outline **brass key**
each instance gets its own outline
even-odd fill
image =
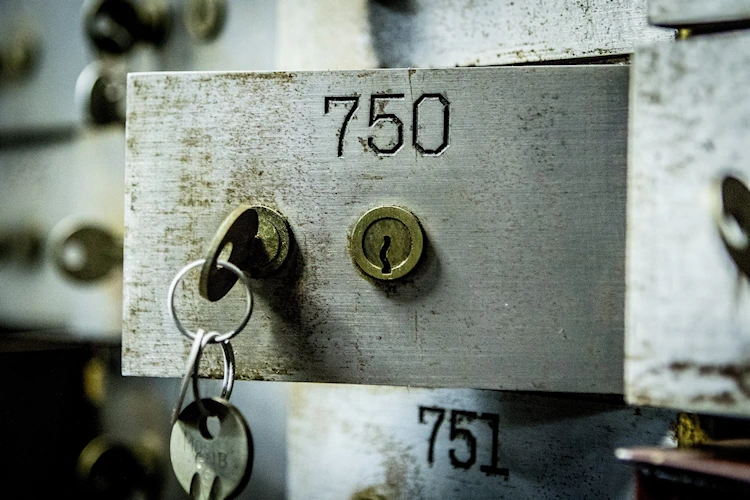
[[[251,475],[254,453],[252,435],[245,420],[239,411],[225,400],[217,399],[202,399],[201,402],[209,414],[205,416],[196,402],[191,403],[182,411],[173,427],[170,444],[171,460],[175,474],[180,484],[193,499],[208,500],[221,500],[235,497],[246,485]],[[219,426],[218,432],[209,430],[207,421],[211,418],[217,418]]]

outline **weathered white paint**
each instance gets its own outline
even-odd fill
[[[750,130],[750,90],[745,83],[750,75],[750,33],[738,32],[732,34],[695,37],[672,45],[656,45],[639,49],[634,56],[631,86],[631,118],[629,143],[626,330],[626,394],[631,403],[689,409],[697,411],[749,415],[750,409],[750,287],[726,251],[713,218],[711,193],[714,183],[730,172],[750,181],[750,154],[747,147]]]
[[[750,21],[750,4],[745,0],[648,0],[648,18],[650,23],[661,26],[684,27],[730,23],[745,22]]]
[[[673,30],[649,27],[646,17],[646,0],[592,0],[581,2],[562,0],[413,0],[403,1],[349,0],[283,0],[279,5],[278,68],[293,70],[336,69],[356,69],[380,67],[441,67],[512,64],[631,54],[636,45],[673,39]]]

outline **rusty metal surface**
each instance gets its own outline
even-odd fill
[[[670,45],[657,45],[640,48],[634,56],[631,85],[631,115],[629,145],[625,378],[627,399],[634,404],[661,406],[703,412],[750,415],[750,342],[746,331],[750,320],[750,285],[726,250],[715,220],[715,194],[718,181],[730,173],[747,183],[750,178],[747,138],[750,131],[750,91],[745,83],[750,75],[750,33],[738,32],[730,34],[700,36]]]
[[[593,0],[582,2],[562,0],[479,0],[468,2],[461,0],[413,0],[403,1],[381,0],[283,0],[278,6],[278,68],[291,70],[375,68],[380,67],[441,67],[512,64],[537,61],[548,61],[630,54],[636,45],[673,39],[673,30],[649,27],[646,18],[646,0]]]
[[[556,499],[605,498],[621,500],[633,498],[633,470],[624,464],[619,464],[613,453],[618,446],[666,443],[674,413],[665,410],[632,408],[611,400],[484,391],[297,384],[290,391],[288,431],[288,495],[291,500],[332,498],[365,499],[459,498],[466,499]],[[496,462],[493,467],[493,438],[497,438],[495,452]]]
[[[240,378],[588,392],[622,391],[622,350],[626,115],[628,68],[616,66],[567,67],[288,73],[170,74],[130,75],[128,100],[123,360],[125,374],[179,376],[187,345],[170,320],[164,302],[169,281],[188,262],[202,257],[217,226],[238,203],[262,203],[286,215],[297,245],[296,260],[280,276],[255,282],[256,307],[249,326],[234,341]],[[400,283],[384,284],[365,278],[349,256],[348,236],[361,214],[379,205],[404,206],[415,214],[424,228],[426,245],[419,267]],[[176,307],[190,326],[222,330],[233,323],[242,309],[238,288],[211,308],[200,300],[189,278]],[[377,114],[400,116],[405,140],[396,154],[375,154],[366,138],[383,149],[397,139],[395,120],[368,125]],[[413,107],[431,93],[443,93],[452,108],[447,120],[436,97],[423,106],[415,129]],[[449,126],[449,145],[442,154],[430,153],[446,140],[445,127]],[[371,95],[400,94],[372,106]],[[359,94],[359,109],[345,122],[354,102]],[[210,373],[218,373],[217,358]]]

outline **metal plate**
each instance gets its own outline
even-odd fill
[[[409,388],[300,385],[291,387],[288,428],[288,497],[293,500],[310,498],[389,499],[433,498],[560,499],[605,498],[621,500],[633,498],[633,470],[614,457],[616,447],[640,443],[661,444],[667,436],[675,414],[662,410],[629,408],[611,401],[469,390],[434,390]],[[493,440],[496,445],[496,464],[492,468]]]
[[[705,25],[713,25],[725,23],[736,23],[750,21],[750,4],[745,0],[648,0],[648,18],[650,23],[661,26],[680,27],[687,27]]]
[[[750,345],[746,327],[750,322],[750,286],[726,251],[713,216],[710,196],[716,182],[730,172],[749,182],[750,176],[750,154],[746,145],[750,127],[750,91],[745,83],[750,75],[750,33],[737,33],[696,37],[674,44],[639,48],[633,59],[628,192],[628,245],[626,339],[626,389],[629,402],[710,412],[750,415],[750,403],[748,354]]]
[[[354,69],[380,67],[441,67],[512,64],[534,61],[546,61],[625,54],[631,53],[635,45],[673,38],[673,31],[648,26],[646,18],[646,0],[590,0],[582,3],[563,0],[480,0],[469,2],[461,0],[412,0],[406,1],[370,0],[284,0],[279,4],[278,68],[294,70],[332,69]]]
[[[239,378],[614,393],[622,390],[626,120],[628,68],[619,66],[567,67],[293,73],[143,74],[129,76],[126,186],[123,369],[129,375],[180,376],[187,345],[170,320],[165,305],[167,286],[179,268],[203,255],[217,225],[239,203],[263,203],[286,215],[299,247],[296,263],[286,275],[256,282],[254,315],[245,331],[235,338]],[[405,206],[419,218],[425,232],[425,248],[420,267],[399,283],[383,285],[363,278],[349,255],[348,235],[361,214],[379,205]],[[210,309],[198,297],[197,286],[186,285],[180,312],[190,326],[222,330],[243,310],[238,288]],[[374,93],[374,114],[395,114],[403,124],[404,145],[393,155],[375,155],[367,137],[383,150],[397,140],[396,122],[378,118],[368,126]],[[340,130],[356,93],[360,98],[339,146]],[[440,92],[451,106],[447,122],[438,98],[421,99]],[[446,140],[444,124],[448,123],[448,147],[439,155],[429,153]],[[414,147],[413,105],[421,105]]]

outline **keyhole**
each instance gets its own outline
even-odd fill
[[[719,197],[719,206],[715,213],[715,219],[721,237],[729,254],[735,262],[739,270],[750,278],[750,191],[742,181],[732,176],[727,176],[717,185]]]
[[[391,240],[390,236],[385,235],[383,241],[383,245],[380,251],[380,259],[383,266],[382,271],[383,274],[390,274],[392,270],[391,265],[388,259],[387,254],[388,249],[390,248]]]

